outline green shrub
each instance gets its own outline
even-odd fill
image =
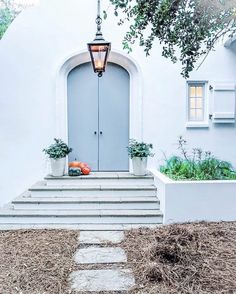
[[[43,152],[49,156],[49,158],[56,159],[64,158],[65,157],[71,152],[72,152],[72,148],[69,148],[66,143],[65,143],[60,139],[56,139],[55,137],[54,141],[56,142],[48,147],[49,148],[43,149]]]
[[[165,159],[165,165],[160,167],[160,171],[165,174],[169,177],[174,180],[231,180],[236,179],[236,173],[233,169],[231,163],[217,159],[212,153],[208,151],[206,152],[198,148],[193,148],[190,155],[186,147],[187,142],[181,137],[179,137],[178,144],[178,148],[181,152],[181,156],[174,156]]]
[[[154,156],[154,155],[151,150],[153,149],[153,145],[152,144],[148,144],[143,142],[140,143],[133,139],[131,139],[129,143],[128,149],[128,153],[131,159],[135,157],[145,157]]]

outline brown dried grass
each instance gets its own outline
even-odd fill
[[[129,293],[138,294],[209,294],[236,293],[236,223],[196,223],[194,224],[180,224],[165,226],[154,229],[142,229],[130,231],[126,233],[126,238],[122,245],[127,252],[129,265],[133,270],[135,275],[137,286]]]
[[[70,294],[68,278],[69,273],[73,271],[73,256],[78,246],[78,237],[79,233],[75,231],[57,230],[23,230],[19,231],[0,231],[0,294]]]

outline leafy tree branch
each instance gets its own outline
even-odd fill
[[[114,8],[114,14],[118,17],[121,12],[126,16],[119,19],[119,26],[126,22],[130,23],[129,29],[124,38],[123,44],[125,49],[132,52],[132,45],[138,41],[140,46],[144,47],[145,55],[149,55],[155,40],[158,39],[162,46],[162,55],[170,59],[173,63],[180,61],[182,65],[182,76],[188,78],[195,65],[199,58],[207,55],[215,46],[218,41],[225,35],[232,36],[236,31],[236,0],[137,0],[110,0]]]
[[[0,40],[12,22],[16,17],[25,7],[26,6],[22,4],[18,4],[13,0],[0,0]]]

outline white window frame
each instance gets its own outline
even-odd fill
[[[208,99],[208,81],[204,80],[189,80],[191,81],[187,81],[187,90],[186,88],[187,94],[186,93],[187,98],[187,102],[186,121],[187,121],[186,126],[188,128],[208,128],[209,126],[209,118]],[[190,120],[190,104],[189,89],[191,85],[194,86],[201,85],[205,86],[203,88],[203,119],[198,121]]]

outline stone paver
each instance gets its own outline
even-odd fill
[[[85,270],[79,271],[72,273],[70,277],[72,282],[72,288],[78,291],[123,291],[131,289],[135,285],[135,281],[132,272],[128,269],[113,269],[109,270]]]
[[[75,259],[76,263],[81,264],[95,264],[114,263],[122,263],[127,262],[127,258],[125,253],[123,249],[121,248],[114,248],[112,247],[108,248],[91,247],[87,248],[80,249],[76,252]]]
[[[78,293],[90,292],[97,293],[111,291],[128,291],[135,286],[135,281],[133,273],[130,269],[119,268],[119,265],[127,263],[127,256],[124,250],[119,247],[106,247],[114,245],[107,244],[108,242],[117,246],[118,243],[121,243],[124,238],[124,231],[112,231],[113,227],[108,231],[81,231],[80,234],[78,248],[74,258],[75,262],[79,265],[83,265],[83,270],[76,271],[70,274],[71,289],[80,292]],[[91,265],[95,265],[97,269],[87,269],[85,268]],[[103,264],[103,268],[99,269],[99,264]],[[105,268],[104,264],[109,264],[109,267]],[[110,265],[113,265],[111,269]]]
[[[116,244],[120,243],[123,240],[124,236],[124,232],[120,231],[82,231],[84,232],[80,232],[80,235],[79,240],[80,244],[103,244],[109,242]]]

